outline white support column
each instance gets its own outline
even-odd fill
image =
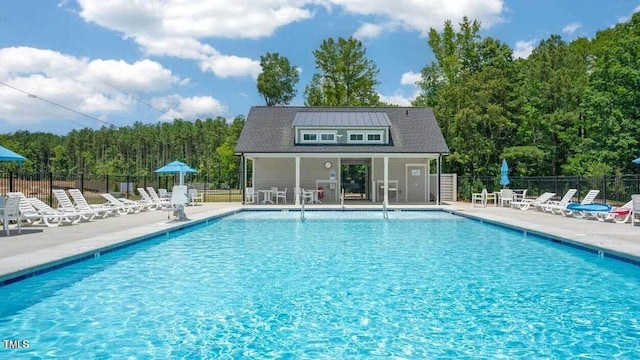
[[[389,157],[385,155],[384,160],[384,205],[388,206],[389,202],[389,197],[388,172]]]
[[[254,190],[255,192],[255,186],[254,186],[255,182],[256,167],[256,163],[255,158],[251,158],[252,170],[251,183],[251,187],[254,187]]]
[[[246,158],[243,153],[242,158],[242,164],[243,170],[242,168],[243,180],[242,187],[241,191],[244,196],[243,200],[243,204],[246,204],[246,200],[247,194],[246,195],[247,181],[247,158]]]
[[[341,176],[342,176],[341,166],[342,158],[338,156],[337,160],[336,179],[336,190],[337,194],[338,202],[343,202],[344,199],[340,200],[342,196],[342,180]]]
[[[431,159],[429,158],[426,159],[427,167],[426,171],[427,175],[427,192],[426,196],[427,196],[426,202],[429,203],[430,203],[431,199],[431,188],[430,167]]]
[[[300,186],[300,157],[296,155],[295,160],[295,190],[296,192],[294,197],[295,199],[295,205],[300,205],[300,190],[299,192]]]
[[[377,186],[375,179],[376,179],[375,174],[375,159],[373,156],[371,159],[371,172],[370,176],[371,184],[371,189],[370,193],[371,195],[369,200],[373,202],[374,204],[376,201],[377,191]]]
[[[441,172],[442,160],[442,156],[443,155],[439,154],[437,160],[437,181],[436,188],[437,186],[436,203],[437,205],[441,205]]]

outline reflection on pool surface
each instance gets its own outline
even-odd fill
[[[0,328],[3,338],[29,340],[29,349],[1,349],[0,355],[75,358],[99,357],[174,358],[224,357],[231,358],[370,358],[374,357],[421,358],[565,358],[582,356],[596,358],[639,358],[637,342],[640,335],[640,268],[559,244],[442,212],[389,212],[390,221],[384,221],[380,212],[306,211],[306,221],[300,221],[300,212],[269,212],[247,211],[160,239],[151,240],[120,251],[0,288]]]

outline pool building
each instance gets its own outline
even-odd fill
[[[319,192],[323,203],[339,203],[341,198],[364,200],[376,203],[397,203],[440,204],[442,197],[441,164],[442,156],[448,155],[449,150],[433,112],[431,108],[408,107],[278,107],[255,106],[251,108],[235,150],[242,160],[242,177],[245,203],[262,200],[266,202],[272,188],[277,188],[282,191],[280,201],[298,205],[301,201],[299,188]],[[258,198],[262,190],[264,197]]]

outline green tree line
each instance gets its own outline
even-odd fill
[[[640,170],[631,161],[640,156],[640,15],[636,12],[630,20],[599,32],[593,39],[579,38],[567,43],[558,34],[542,40],[526,59],[514,59],[512,50],[498,39],[480,36],[480,23],[464,18],[457,32],[449,21],[441,32],[431,29],[428,41],[436,59],[422,70],[421,93],[413,106],[432,106],[451,151],[444,161],[444,171],[473,176],[489,176],[499,173],[501,158],[509,161],[511,175],[533,176],[576,175],[609,175],[634,173]]]
[[[131,126],[73,130],[64,136],[38,132],[18,131],[13,134],[0,134],[0,143],[27,158],[20,170],[24,172],[44,173],[51,172],[57,175],[123,175],[146,176],[154,175],[154,170],[174,160],[183,161],[198,171],[196,176],[233,184],[237,182],[239,161],[234,154],[234,149],[244,123],[244,116],[238,116],[231,123],[221,117],[211,119],[188,121],[177,119],[172,122],[163,122],[152,124],[136,122]],[[18,165],[14,163],[0,163],[0,168],[16,169]]]

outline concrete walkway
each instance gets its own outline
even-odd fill
[[[186,226],[191,222],[168,221],[166,211],[151,211],[137,214],[97,219],[90,222],[49,228],[42,226],[24,226],[20,235],[12,228],[12,235],[7,237],[4,232],[0,233],[0,286],[6,281],[42,268],[92,255],[102,249],[106,249],[154,234],[158,234]],[[389,206],[390,212],[397,208],[426,209],[441,208],[461,215],[506,225],[545,235],[563,241],[570,242],[624,257],[640,262],[640,226],[632,227],[630,223],[625,224],[579,219],[544,213],[532,209],[525,211],[492,206],[484,207],[474,207],[468,203],[454,203],[444,206],[404,205]],[[244,207],[238,203],[206,203],[202,206],[188,207],[185,212],[191,220],[197,221],[237,211]],[[295,206],[250,205],[251,209],[300,208]],[[381,210],[381,205],[352,205],[347,203],[346,208],[372,209]],[[340,205],[307,205],[305,209],[340,209]]]

